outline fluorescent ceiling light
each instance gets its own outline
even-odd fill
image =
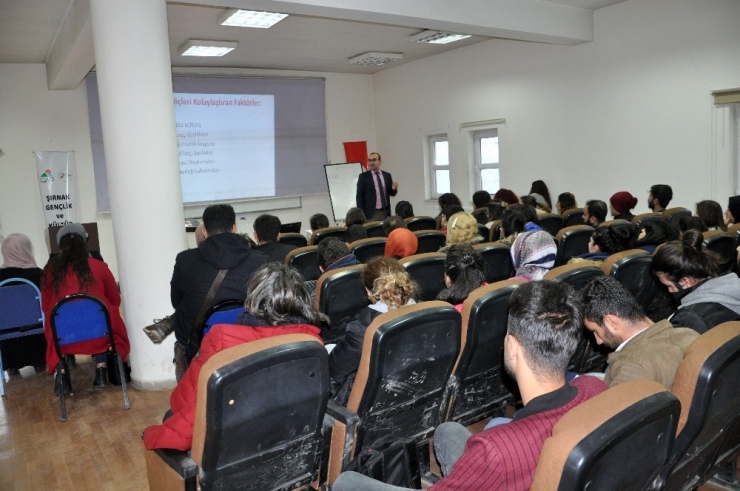
[[[431,30],[427,30],[410,37],[411,42],[429,43],[436,44],[446,44],[471,37],[470,35],[448,33]]]
[[[403,58],[403,54],[395,53],[368,52],[349,59],[349,64],[362,65],[383,65]]]
[[[289,16],[287,14],[237,9],[228,9],[219,17],[218,21],[220,25],[229,26],[234,26],[260,28],[269,28]]]
[[[181,56],[189,56],[216,57],[223,56],[233,50],[238,46],[238,42],[218,41],[196,40],[189,40],[179,47],[179,52]]]

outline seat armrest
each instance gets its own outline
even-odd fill
[[[335,420],[347,426],[355,426],[359,421],[359,417],[356,413],[337,403],[330,399],[328,402],[326,414]]]
[[[334,420],[334,425],[331,437],[331,445],[328,474],[328,481],[331,485],[342,471],[346,469],[352,459],[355,446],[355,436],[360,420],[359,416],[352,411],[330,400],[327,406],[326,414]]]
[[[187,452],[169,449],[157,449],[153,451],[162,459],[162,461],[184,479],[195,477],[198,473],[199,468],[195,461],[191,459]]]

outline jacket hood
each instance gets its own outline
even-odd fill
[[[681,307],[702,303],[718,303],[739,314],[740,314],[740,278],[734,273],[730,273],[719,277],[710,279],[696,286],[694,290],[681,299]]]
[[[257,252],[252,251],[248,241],[236,233],[227,233],[229,232],[210,236],[198,247],[199,253],[204,261],[219,269],[229,269],[243,262],[252,254],[262,254]]]

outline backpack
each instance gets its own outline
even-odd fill
[[[399,438],[391,436],[387,436],[378,439],[371,445],[363,449],[350,463],[346,470],[351,470],[385,483],[397,486],[416,489],[421,489],[421,480],[417,447],[415,440],[411,438]]]

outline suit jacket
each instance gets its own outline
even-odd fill
[[[356,199],[357,207],[362,209],[367,219],[369,219],[374,215],[376,208],[376,196],[374,179],[370,171],[360,173],[359,178],[358,177]],[[390,196],[396,196],[397,190],[392,189],[392,178],[390,173],[381,170],[381,174],[384,180],[386,195],[386,210],[390,216]]]

